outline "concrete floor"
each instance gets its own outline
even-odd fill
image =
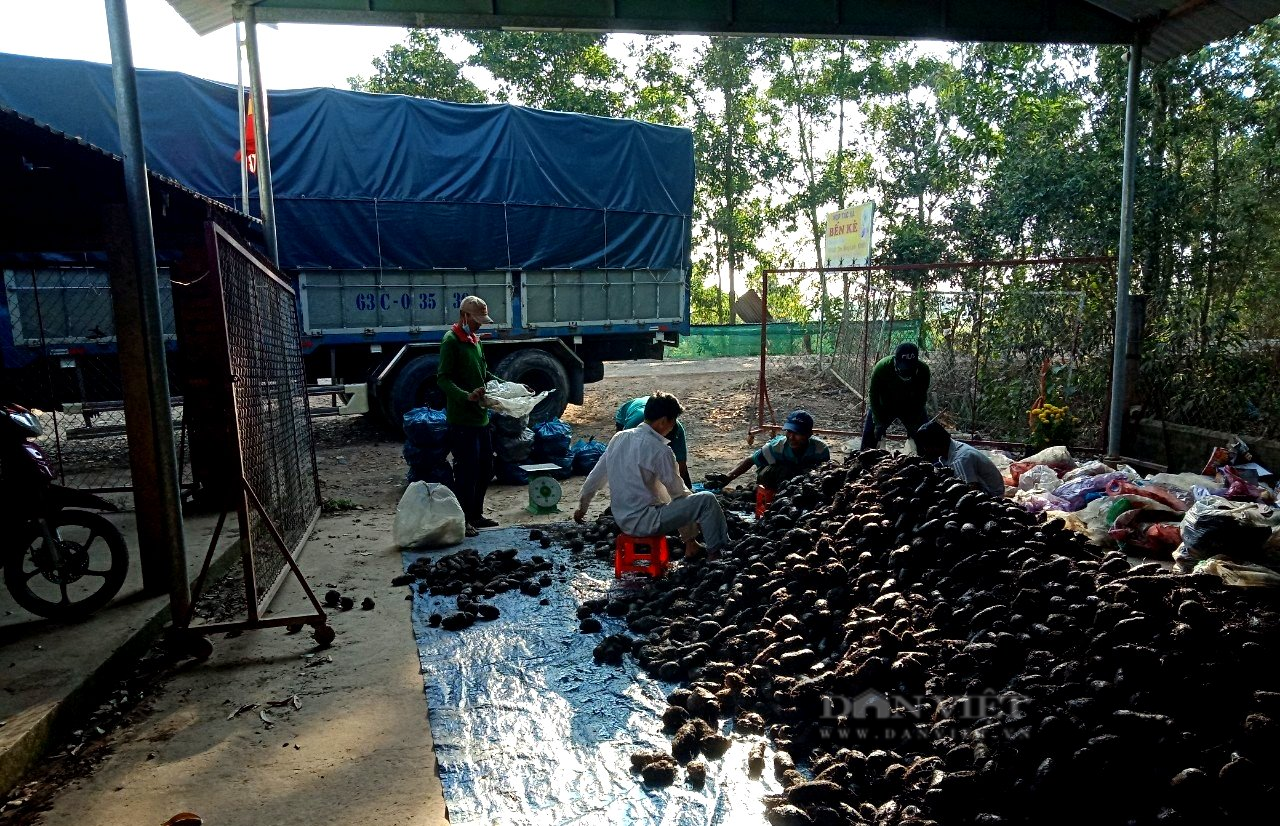
[[[402,571],[400,553],[389,544],[391,512],[356,511],[322,518],[299,563],[320,595],[332,586],[360,601],[370,595],[376,608],[332,613],[329,620],[339,635],[328,650],[317,649],[308,632],[289,636],[283,628],[252,631],[231,639],[215,635],[213,655],[205,663],[189,662],[168,680],[141,721],[110,734],[111,753],[92,774],[72,782],[58,793],[40,821],[49,824],[159,824],[180,811],[190,811],[219,826],[353,822],[431,826],[447,823],[428,724],[419,660],[410,625],[406,587],[392,588],[389,580]],[[76,626],[54,627],[19,613],[11,604],[0,604],[0,667],[6,672],[0,697],[0,749],[19,747],[40,733],[41,724],[106,658],[162,608],[165,600],[139,598],[136,587],[126,586],[126,593],[92,619]],[[273,612],[297,612],[308,606],[300,587],[290,578],[270,605]],[[190,556],[202,557],[212,523],[189,529]],[[268,705],[297,695],[299,707]],[[228,719],[233,711],[252,702],[259,706]]]

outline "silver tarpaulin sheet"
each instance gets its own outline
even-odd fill
[[[599,615],[605,630],[594,634],[579,633],[576,611],[581,602],[627,586],[614,581],[612,564],[557,546],[545,549],[527,539],[527,529],[513,528],[489,532],[448,551],[404,553],[405,567],[421,555],[435,558],[472,546],[482,554],[514,546],[522,559],[538,554],[554,562],[553,581],[537,598],[512,591],[489,600],[501,610],[500,618],[456,632],[429,627],[428,618],[434,611],[446,616],[456,610],[454,597],[413,596],[413,625],[420,656],[430,723],[450,821],[454,824],[546,824],[646,824],[680,826],[764,823],[761,796],[780,790],[769,769],[755,781],[747,775],[747,754],[757,738],[738,738],[723,759],[709,762],[705,789],[692,790],[682,769],[673,787],[648,789],[630,769],[630,755],[645,750],[670,751],[670,740],[661,730],[666,695],[678,685],[650,679],[627,656],[622,666],[596,665],[591,652],[606,634],[626,632],[625,621]]]

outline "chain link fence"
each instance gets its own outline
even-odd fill
[[[116,353],[116,332],[108,271],[91,267],[4,268],[4,309],[8,315],[7,333],[0,324],[0,345],[4,351],[4,399],[41,410],[45,434],[39,441],[53,462],[62,485],[102,492],[132,491],[120,369]],[[163,330],[170,353],[176,344],[171,286],[167,269],[161,268],[159,281]],[[179,460],[185,457],[180,398],[173,398],[174,430]],[[190,483],[190,472],[183,461],[184,484]],[[170,387],[180,387],[170,366]]]
[[[1145,302],[1145,319],[1140,368],[1134,398],[1141,418],[1228,434],[1240,434],[1253,439],[1280,440],[1280,347],[1276,319],[1263,312],[1251,318],[1239,312],[1225,312],[1201,317],[1199,303],[1170,300]]]
[[[1053,265],[1051,278],[1028,278],[1024,267],[990,267],[962,279],[964,284],[997,285],[978,289],[938,290],[913,289],[882,271],[851,272],[843,290],[827,299],[833,342],[823,365],[835,379],[858,396],[855,411],[859,422],[865,414],[867,389],[875,364],[904,340],[917,343],[932,372],[929,411],[941,414],[950,427],[973,439],[1024,443],[1029,437],[1028,410],[1040,400],[1066,405],[1079,421],[1073,444],[1101,448],[1104,435],[1111,352],[1111,318],[1101,297],[1102,280],[1090,277],[1099,269]],[[1037,289],[1055,283],[1086,284],[1094,289]]]

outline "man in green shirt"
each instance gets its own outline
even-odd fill
[[[674,428],[668,437],[671,449],[676,459],[680,477],[688,487],[692,488],[693,484],[690,477],[687,465],[687,443],[685,430],[682,423],[677,420]],[[616,432],[636,427],[643,423],[645,407],[649,397],[640,397],[629,401],[620,406],[615,415]]]
[[[904,341],[896,347],[893,355],[885,357],[876,363],[871,374],[868,393],[868,410],[864,425],[861,449],[865,450],[876,447],[884,437],[894,420],[901,420],[910,439],[928,419],[925,408],[931,377],[929,366],[920,361],[917,344]]]
[[[459,319],[445,335],[441,343],[436,385],[445,393],[450,445],[453,458],[454,481],[450,488],[457,498],[466,518],[466,535],[476,536],[479,528],[495,528],[499,523],[483,516],[484,499],[493,473],[494,456],[487,409],[483,404],[486,382],[497,377],[489,372],[477,333],[483,324],[492,323],[486,303],[477,296],[467,296],[459,305]]]

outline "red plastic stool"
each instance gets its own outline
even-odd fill
[[[638,573],[658,577],[663,576],[669,566],[669,550],[666,536],[648,537],[638,537],[622,534],[617,537],[615,545],[615,578],[621,578],[624,573]]]
[[[776,492],[772,489],[757,484],[756,493],[756,502],[755,515],[757,519],[762,518],[769,505],[773,500]]]

